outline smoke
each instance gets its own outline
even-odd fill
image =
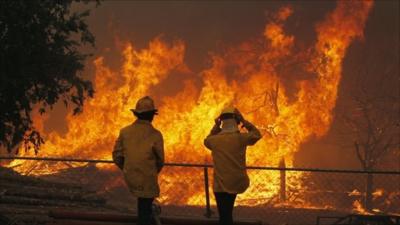
[[[281,7],[290,4],[295,13],[288,18],[285,28],[288,34],[296,37],[296,48],[300,50],[316,40],[315,23],[323,19],[325,15],[335,7],[336,3],[332,1],[320,2],[277,2],[271,1],[259,2],[155,2],[105,1],[98,8],[93,10],[88,20],[90,27],[97,39],[97,48],[93,55],[102,55],[109,68],[117,70],[121,65],[119,54],[125,41],[131,41],[137,50],[148,46],[149,41],[160,35],[166,40],[184,40],[186,49],[184,61],[187,67],[174,72],[160,83],[153,93],[158,100],[162,96],[173,96],[184,88],[189,79],[192,86],[199,87],[202,83],[202,78],[199,72],[211,66],[210,57],[213,53],[223,53],[230,46],[236,46],[244,40],[255,38],[264,31],[266,21]],[[374,48],[381,45],[388,37],[396,37],[391,42],[398,42],[398,29],[393,29],[398,23],[398,3],[387,1],[377,2],[367,23],[364,43],[358,44],[358,48]],[[311,165],[339,167],[357,167],[356,162],[350,152],[344,154],[349,157],[343,160],[341,156],[344,150],[335,146],[332,131],[321,140],[312,140],[303,146],[295,157],[297,165]],[[286,89],[293,93],[297,92],[295,83],[299,80],[315,78],[310,74],[297,72],[297,63],[288,67],[282,67],[280,73]],[[56,106],[43,128],[48,132],[54,130],[62,133],[66,131],[64,120],[67,111],[60,106]],[[354,57],[362,57],[356,55],[357,48],[351,47],[344,63],[342,86],[347,77],[351,77],[353,66],[346,62],[354,62]],[[86,74],[93,74],[93,63],[88,60]],[[384,46],[387,51],[394,51],[390,46]],[[340,164],[332,163],[332,159]],[[339,92],[339,104],[341,99]]]

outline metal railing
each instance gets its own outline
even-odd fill
[[[316,225],[327,225],[331,224],[342,225],[362,224],[374,224],[383,225],[381,224],[388,225],[400,225],[400,216],[395,216],[375,215],[348,215],[344,217],[317,217]]]
[[[363,208],[365,193],[365,176],[374,176],[376,187],[384,189],[386,193],[378,193],[374,203],[386,206],[380,213],[393,212],[400,214],[400,171],[372,171],[299,168],[248,166],[248,172],[252,183],[248,191],[243,195],[238,196],[235,213],[242,217],[258,218],[273,224],[315,224],[315,219],[319,216],[341,216],[352,213],[353,203],[358,201],[358,211]],[[213,178],[208,175],[213,166],[209,164],[177,163],[166,163],[163,172],[177,182],[161,179],[163,193],[170,197],[164,200],[167,206],[171,208],[178,206],[185,207],[186,212],[180,211],[187,215],[198,214],[200,208],[205,209],[204,216],[209,217],[215,216],[215,201],[210,193],[210,184]],[[99,163],[112,164],[113,160],[64,158],[0,156],[0,160],[29,160],[59,162],[71,162],[95,164]],[[188,194],[176,192],[176,186],[182,186],[183,192],[193,186],[205,188],[203,194],[199,194],[199,199],[194,199]],[[191,202],[193,210],[183,202]],[[377,209],[382,206],[371,207]],[[304,217],[299,219],[296,217]]]
[[[298,168],[276,167],[254,166],[247,166],[246,169],[263,170],[268,170],[287,171],[310,172],[336,173],[353,173],[358,174],[356,173],[367,174],[388,174],[399,175],[400,171],[377,171],[369,170],[371,171],[355,170],[329,169],[307,168]],[[14,156],[0,156],[0,160],[29,160],[44,161],[67,162],[75,162],[98,163],[109,163],[114,164],[113,160],[99,159],[86,159],[68,158],[46,157],[36,157]],[[163,165],[168,166],[191,167],[213,168],[213,165],[209,164],[182,163],[170,162],[172,163],[166,163]]]

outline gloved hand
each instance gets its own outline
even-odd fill
[[[217,117],[215,120],[215,125],[219,127],[221,126],[221,121],[220,117]]]
[[[238,123],[243,123],[245,120],[243,116],[237,108],[235,110],[235,117]]]

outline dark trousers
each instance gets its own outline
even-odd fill
[[[137,203],[138,203],[137,207],[138,211],[138,225],[151,225],[153,221],[152,214],[152,205],[154,198],[138,198]]]
[[[233,219],[232,215],[234,204],[236,198],[236,194],[232,194],[224,192],[214,192],[215,197],[216,199],[219,216],[219,224],[222,225],[233,225]]]

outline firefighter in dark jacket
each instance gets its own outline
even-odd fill
[[[135,109],[130,109],[138,119],[135,122],[121,129],[119,136],[115,144],[113,154],[113,159],[117,166],[122,169],[125,180],[131,193],[138,198],[138,225],[149,225],[153,223],[152,212],[152,205],[154,198],[159,196],[160,190],[158,182],[158,175],[162,168],[164,163],[164,150],[163,137],[160,131],[154,128],[151,123],[154,116],[158,113],[154,105],[154,101],[147,96],[140,99],[137,103]]]
[[[240,112],[235,107],[227,107],[222,112],[219,117],[215,120],[215,124],[210,133],[204,141],[205,146],[211,150],[214,167],[214,182],[213,187],[219,214],[219,225],[233,225],[233,220],[232,215],[234,204],[237,194],[242,193],[249,187],[249,179],[246,170],[246,150],[247,146],[255,144],[261,137],[259,130],[252,124],[248,121],[244,119]],[[237,127],[240,123],[249,131],[242,134]]]

